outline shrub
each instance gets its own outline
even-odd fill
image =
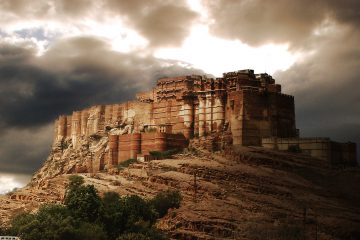
[[[125,216],[125,212],[123,204],[121,197],[117,193],[113,192],[108,192],[104,194],[102,201],[103,202],[101,210],[101,221],[104,226],[104,228],[108,235],[110,239],[114,239],[126,230],[126,224],[127,220]]]
[[[27,214],[29,213],[22,214],[14,218],[12,222],[12,233],[19,236],[24,240],[46,240],[50,239],[57,240],[69,239],[78,240],[86,239],[101,240],[106,240],[106,235],[100,226],[75,220],[67,208],[60,205],[52,204],[42,206],[36,214]]]
[[[88,222],[84,222],[80,224],[80,225],[77,229],[75,238],[63,238],[62,240],[66,239],[83,240],[87,239],[96,240],[107,240],[108,238],[105,232],[101,226],[96,224],[86,223]]]
[[[124,161],[118,164],[118,169],[120,170],[127,167],[131,164],[135,163],[137,160],[132,158],[129,159]]]
[[[74,189],[84,184],[84,178],[82,176],[76,175],[72,175],[68,177],[69,183],[67,187],[69,189]]]
[[[155,157],[157,159],[165,159],[170,158],[175,154],[180,152],[180,150],[178,149],[169,149],[171,150],[161,151],[150,151],[150,155]]]
[[[150,202],[150,203],[158,213],[160,218],[166,215],[168,211],[168,209],[173,208],[179,208],[180,206],[181,198],[182,200],[181,195],[179,191],[174,191],[166,190],[168,191],[161,192],[156,195]]]
[[[26,226],[35,220],[35,215],[28,213],[23,213],[14,217],[11,222],[11,231],[16,235],[20,235],[24,230]]]
[[[66,193],[64,203],[71,212],[74,217],[85,221],[94,222],[98,219],[100,213],[101,201],[96,189],[93,185],[83,185],[83,179],[76,176],[69,177],[70,181],[69,186]]]
[[[157,213],[152,209],[150,204],[146,201],[140,197],[136,195],[130,195],[132,196],[127,196],[123,198],[123,202],[125,213],[128,223],[129,227],[130,225],[134,226],[135,223],[142,220],[144,221],[148,221],[152,224],[154,223],[157,218]]]
[[[14,218],[11,223],[11,227],[8,232],[10,234],[20,236],[22,240],[61,240],[65,239],[80,240],[86,239],[97,240],[113,240],[117,239],[122,240],[130,239],[147,240],[165,240],[166,238],[156,229],[153,226],[157,218],[166,214],[169,208],[179,207],[180,203],[181,197],[179,192],[169,191],[157,194],[153,199],[146,200],[136,195],[121,197],[116,192],[107,192],[101,199],[93,185],[84,185],[84,178],[75,175],[70,177],[65,196],[64,205],[51,204],[42,206],[36,214],[24,213]],[[0,234],[6,233],[4,229],[0,229]]]
[[[90,134],[90,139],[97,141],[101,139],[103,137],[100,135],[95,133],[91,135]]]
[[[62,140],[60,144],[61,149],[67,149],[69,147],[69,143],[63,140]]]

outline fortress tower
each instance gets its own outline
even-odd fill
[[[231,139],[231,145],[254,146],[262,146],[278,149],[278,142],[285,143],[284,139],[295,139],[298,146],[302,143],[297,131],[295,121],[295,114],[294,97],[281,93],[281,87],[269,74],[254,74],[253,70],[248,69],[234,72],[224,73],[221,78],[210,78],[206,76],[194,75],[158,79],[155,87],[149,91],[136,94],[136,100],[119,104],[94,106],[81,111],[76,111],[70,116],[60,116],[55,123],[55,129],[54,146],[65,141],[70,142],[72,148],[82,148],[81,140],[98,135],[107,136],[107,154],[98,161],[96,168],[100,169],[107,165],[115,165],[122,161],[140,156],[144,156],[153,150],[162,151],[173,148],[185,148],[191,138],[206,138],[226,133]],[[349,162],[353,162],[353,145],[336,148],[340,155],[345,151]],[[321,154],[316,155],[326,158],[334,158],[331,153],[331,145],[325,145],[330,146],[321,150]],[[285,150],[291,146],[282,144],[280,149]],[[302,148],[309,148],[307,144],[303,144]],[[310,150],[310,154],[314,155],[316,151]]]

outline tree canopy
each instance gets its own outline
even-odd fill
[[[71,176],[66,191],[64,204],[52,204],[44,205],[35,213],[24,213],[19,215],[12,219],[11,226],[7,233],[19,236],[23,240],[61,240],[65,239],[82,240],[100,240],[104,239],[117,240],[124,240],[128,239],[141,240],[158,240],[167,239],[164,235],[154,227],[154,224],[159,217],[163,217],[170,208],[178,208],[180,205],[181,197],[179,192],[173,191],[169,191],[161,192],[153,198],[147,200],[135,195],[121,197],[117,192],[107,192],[101,198],[94,185],[84,185],[84,179],[80,176]],[[6,231],[0,229],[0,233]]]

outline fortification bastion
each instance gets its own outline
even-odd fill
[[[53,151],[49,158],[67,159],[74,162],[65,172],[94,172],[112,169],[120,163],[131,158],[145,160],[149,155],[150,151],[163,151],[171,149],[182,149],[188,146],[190,139],[198,139],[203,142],[210,142],[211,150],[221,150],[228,146],[262,146],[274,149],[287,150],[293,147],[290,143],[286,145],[281,139],[296,139],[295,144],[302,147],[305,152],[337,163],[356,164],[356,144],[350,143],[336,146],[336,155],[331,148],[334,144],[323,144],[322,154],[308,150],[313,148],[307,144],[300,144],[299,132],[296,128],[294,97],[281,93],[281,87],[269,74],[255,74],[253,70],[248,69],[232,72],[224,73],[221,78],[213,78],[197,75],[175,77],[158,79],[155,87],[149,91],[136,94],[136,100],[117,104],[95,106],[79,111],[75,111],[69,116],[62,115],[55,121]]]

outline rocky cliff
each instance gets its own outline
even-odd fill
[[[280,89],[268,88],[276,83],[266,75],[256,77],[250,70],[227,74],[222,79],[210,79],[199,76],[159,79],[156,88],[149,92],[138,95],[138,100],[119,104],[96,106],[59,117],[55,123],[54,140],[51,152],[44,164],[34,175],[30,183],[24,188],[0,197],[0,225],[7,225],[11,217],[23,211],[35,211],[42,203],[62,203],[68,177],[71,173],[83,175],[87,184],[93,184],[99,192],[114,191],[124,195],[134,194],[150,198],[161,190],[178,189],[183,197],[181,208],[171,211],[157,223],[158,227],[166,232],[174,239],[289,239],[294,235],[305,234],[304,239],[351,239],[360,236],[360,183],[360,172],[358,168],[332,169],[330,162],[298,153],[283,152],[257,147],[234,147],[235,143],[257,145],[262,134],[269,135],[275,125],[279,136],[294,136],[295,124],[293,98],[280,93]],[[162,151],[176,148],[184,150],[168,159],[157,160],[148,154],[153,150]],[[133,158],[130,166],[118,168],[118,164]],[[288,99],[283,107],[282,97]],[[268,96],[279,96],[271,100]],[[276,124],[268,119],[278,120]]]
[[[307,239],[348,239],[352,236],[358,236],[360,227],[360,189],[358,185],[360,178],[360,173],[358,169],[335,170],[323,165],[323,161],[303,155],[268,150],[258,147],[246,147],[214,153],[198,147],[191,148],[169,159],[135,163],[117,172],[79,173],[85,177],[86,183],[95,185],[100,192],[115,191],[122,195],[135,194],[145,197],[151,197],[161,190],[170,189],[179,189],[184,197],[180,209],[170,211],[157,225],[175,239],[271,239],[284,232],[306,231]],[[0,214],[3,225],[10,216],[22,211],[34,210],[41,204],[48,202],[61,202],[63,197],[68,174],[80,158],[88,159],[92,153],[88,151],[64,151],[61,155],[59,150],[54,149],[52,154],[42,168],[27,187],[0,198]],[[102,152],[107,138],[103,137],[97,140],[89,140],[89,144]]]

